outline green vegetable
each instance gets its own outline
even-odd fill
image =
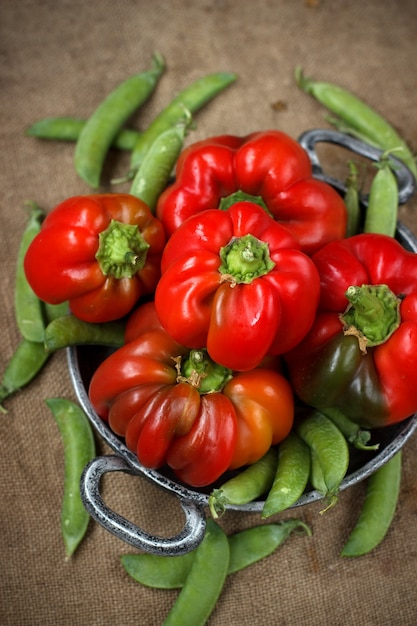
[[[189,85],[176,96],[157,116],[139,138],[132,152],[130,166],[130,177],[133,177],[143,161],[145,155],[158,136],[170,128],[180,123],[186,123],[190,115],[195,113],[227,87],[236,80],[237,76],[231,73],[214,73],[201,78]]]
[[[349,443],[354,447],[361,450],[376,450],[379,448],[379,444],[367,444],[371,438],[371,433],[369,429],[364,429],[350,419],[338,408],[326,408],[321,411],[329,418],[330,418],[343,434]]]
[[[310,452],[309,448],[299,436],[293,430],[279,446],[278,451],[278,462],[275,476],[271,487],[263,508],[262,514],[262,518],[267,518],[292,506],[302,495],[308,482],[310,471]]]
[[[86,415],[78,405],[68,400],[61,398],[51,398],[44,400],[51,411],[59,429],[63,441],[65,462],[64,492],[62,504],[61,521],[61,527],[67,558],[71,557],[84,537],[89,523],[89,515],[83,505],[80,493],[80,480],[82,472],[87,463],[95,456],[95,443],[91,426]]]
[[[215,522],[208,519],[205,537],[197,549],[187,578],[170,612],[164,622],[163,626],[203,626],[212,612],[223,589],[228,570],[230,549],[227,536]]]
[[[185,122],[177,125],[161,133],[155,140],[150,147],[133,180],[130,191],[130,194],[134,195],[144,201],[154,214],[158,198],[167,185],[171,174],[183,146],[186,133],[189,123]]]
[[[339,429],[328,417],[316,410],[309,410],[303,417],[296,427],[296,432],[310,448],[311,460],[310,481],[314,489],[318,490],[329,502],[329,506],[325,510],[336,503],[338,491],[341,483],[347,472],[349,461],[349,451],[346,439]]]
[[[44,213],[42,209],[34,203],[28,203],[30,210],[29,219],[21,239],[18,251],[16,271],[15,288],[15,311],[17,324],[22,337],[31,342],[43,342],[45,325],[42,304],[31,288],[26,278],[23,263],[28,247],[40,230]]]
[[[400,492],[402,461],[402,452],[399,451],[369,478],[365,500],[357,523],[342,550],[341,557],[355,557],[369,553],[382,542],[388,531],[394,517]]]
[[[86,120],[72,117],[52,117],[39,120],[26,129],[25,134],[40,139],[69,142],[76,142],[78,139],[87,122]],[[140,135],[138,131],[131,129],[121,129],[114,138],[112,145],[114,148],[125,151],[131,151],[136,143]]]
[[[23,338],[7,364],[3,376],[0,387],[0,405],[7,398],[16,392],[20,390],[26,385],[33,380],[35,376],[39,373],[49,357],[44,348],[43,343],[31,342]],[[0,410],[5,411],[3,407]]]
[[[296,82],[301,89],[312,96],[333,113],[339,116],[342,121],[344,132],[348,132],[376,146],[385,151],[395,150],[396,156],[406,164],[414,175],[417,176],[417,170],[415,157],[407,144],[388,121],[383,118],[380,114],[346,89],[332,83],[315,81],[305,76],[299,66],[295,71]]]
[[[77,345],[101,345],[113,347],[119,347],[123,345],[124,341],[124,324],[118,321],[103,323],[91,323],[83,321],[73,315],[66,315],[52,320],[45,329],[45,348],[48,353],[53,352],[59,349]]]
[[[302,531],[311,537],[311,529],[300,519],[290,519],[274,524],[268,524],[256,526],[238,532],[228,537],[230,554],[227,574],[233,574],[270,555],[288,538],[293,531]],[[185,554],[171,557],[149,554],[128,554],[120,556],[122,565],[127,573],[136,581],[146,586],[162,589],[182,588],[190,571],[196,552],[194,550]]]
[[[91,187],[96,190],[99,186],[102,167],[109,148],[126,121],[152,94],[165,68],[165,64],[161,55],[155,53],[152,68],[148,71],[134,75],[118,85],[104,100],[91,115],[80,134],[76,144],[74,159],[75,168],[80,177]]]
[[[214,489],[209,498],[209,506],[212,515],[215,519],[224,513],[228,504],[238,505],[242,505],[253,501],[268,491],[272,484],[276,470],[277,460],[277,448],[271,447],[263,457],[226,482],[219,489]]]
[[[360,220],[360,208],[358,184],[358,171],[356,166],[351,160],[349,163],[349,174],[346,181],[346,192],[344,196],[344,199],[347,211],[348,219],[346,233],[346,237],[353,236],[359,232]]]
[[[228,573],[231,574],[241,570],[273,553],[290,535],[294,531],[300,530],[310,536],[312,534],[310,529],[303,521],[296,519],[291,519],[274,524],[265,524],[242,531],[229,537],[230,554],[229,567]]]
[[[364,232],[383,234],[394,237],[395,235],[398,216],[399,197],[398,196],[398,186],[396,178],[392,170],[392,165],[386,152],[377,164],[378,170],[371,184],[368,203],[365,216]]]

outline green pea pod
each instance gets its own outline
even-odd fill
[[[130,193],[144,201],[154,214],[157,202],[160,195],[167,185],[176,162],[183,147],[185,136],[189,124],[185,122],[177,125],[165,131],[158,136],[150,147],[143,160],[134,178],[131,186]]]
[[[402,452],[399,451],[369,478],[365,500],[358,521],[348,539],[341,552],[342,557],[354,557],[361,556],[370,552],[380,544],[388,532],[395,514],[400,491],[402,463]]]
[[[293,531],[299,531],[304,532],[307,536],[311,536],[311,531],[307,524],[298,519],[290,519],[274,524],[266,524],[244,530],[229,537],[230,555],[228,574],[231,574],[241,570],[273,553],[290,535]]]
[[[276,447],[271,447],[265,455],[260,459],[223,484],[220,488],[213,490],[209,497],[209,504],[210,512],[215,520],[224,513],[228,504],[241,505],[246,504],[255,500],[269,490],[273,482],[276,470],[278,453]]]
[[[322,513],[337,502],[337,494],[341,483],[346,474],[349,463],[349,451],[347,441],[338,427],[324,414],[316,410],[310,410],[297,425],[296,432],[310,448],[311,460],[310,481],[314,489],[318,491],[328,500],[329,504]]]
[[[132,152],[130,164],[130,177],[133,177],[138,169],[141,165],[145,155],[153,143],[160,134],[179,123],[187,122],[190,114],[194,114],[232,83],[236,80],[237,76],[231,73],[215,73],[203,77],[194,82],[179,93],[156,117],[138,139],[137,143]]]
[[[345,131],[350,128],[360,134],[361,138],[367,140],[386,152],[395,149],[396,156],[406,164],[414,175],[417,176],[417,168],[414,154],[407,144],[388,121],[383,118],[380,114],[346,89],[332,83],[315,81],[305,76],[298,66],[295,70],[296,83],[302,90],[311,95],[330,111],[340,117],[344,124]]]
[[[53,304],[42,302],[43,306],[45,317],[48,323],[58,318],[68,315],[69,309],[68,302],[64,302],[57,304]],[[45,331],[46,334],[46,328]]]
[[[354,236],[359,233],[360,219],[360,208],[358,182],[358,171],[356,166],[351,160],[349,163],[349,174],[346,180],[346,191],[344,197],[344,201],[346,206],[348,219],[347,222],[346,237]]]
[[[125,554],[120,557],[121,563],[127,573],[136,581],[148,587],[163,589],[175,589],[183,587],[191,568],[194,558],[196,550],[184,554],[173,556],[167,556],[144,553],[138,554]]]
[[[77,174],[93,189],[99,188],[102,167],[109,148],[117,135],[127,120],[152,94],[160,77],[165,69],[165,64],[161,55],[157,54],[153,58],[153,65],[151,70],[134,75],[118,85],[104,100],[91,115],[81,132],[75,147],[74,163]]]
[[[287,509],[295,503],[302,495],[308,482],[310,471],[310,453],[309,448],[299,436],[293,430],[279,446],[278,451],[278,462],[275,476],[264,505],[261,516],[263,519]]]
[[[171,610],[163,623],[164,626],[203,626],[212,612],[223,589],[228,570],[230,550],[227,536],[218,524],[208,518],[205,537],[197,549],[187,578]]]
[[[38,374],[45,364],[50,355],[45,351],[43,343],[31,342],[23,338],[6,366],[0,386],[0,405],[4,400],[24,387]]]
[[[29,219],[22,236],[18,251],[16,270],[15,289],[15,311],[17,324],[22,337],[32,342],[43,342],[44,336],[44,320],[41,301],[35,294],[27,281],[24,270],[24,260],[28,247],[39,232],[44,215],[43,211],[39,206],[34,203],[27,203],[30,207]]]
[[[371,437],[371,432],[367,429],[363,429],[357,424],[352,421],[337,408],[328,408],[321,411],[332,420],[342,433],[350,444],[357,449],[364,450],[374,451],[379,448],[379,444],[369,444]]]
[[[78,345],[100,345],[112,347],[119,347],[123,345],[124,341],[124,331],[125,327],[122,322],[92,323],[86,322],[79,319],[73,315],[66,315],[52,320],[45,329],[45,348],[48,353],[71,346]]]
[[[378,149],[381,149],[381,145],[371,139],[363,133],[355,129],[347,123],[335,117],[326,115],[325,119],[337,130],[346,134],[349,134],[354,137]]]
[[[91,426],[86,415],[78,405],[68,400],[61,398],[50,398],[45,401],[51,411],[60,431],[64,448],[65,467],[64,490],[61,517],[61,527],[67,558],[71,557],[84,537],[89,523],[89,515],[83,505],[80,493],[80,481],[82,472],[87,463],[95,457],[95,443]]]
[[[35,138],[55,141],[70,142],[76,142],[85,126],[87,121],[83,119],[71,117],[52,117],[39,120],[26,129],[25,134]],[[112,142],[111,146],[117,149],[125,151],[131,151],[136,143],[140,135],[138,131],[131,129],[121,129],[117,134]]]
[[[236,533],[228,537],[230,553],[228,571],[228,575],[238,572],[272,554],[289,537],[292,532],[300,530],[310,537],[312,533],[310,529],[301,519],[288,519],[275,524],[268,524],[252,527]],[[196,550],[187,553],[182,555],[171,557],[149,554],[127,554],[120,557],[122,565],[127,573],[136,581],[146,586],[162,589],[182,588],[190,571]]]
[[[398,214],[399,201],[398,190],[398,184],[395,176],[392,171],[392,165],[389,160],[388,155],[384,154],[377,165],[378,170],[371,184],[368,203],[365,216],[364,232],[383,234],[393,237],[395,236]]]

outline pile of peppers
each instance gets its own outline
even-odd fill
[[[296,406],[301,403],[320,409],[339,408],[358,425],[373,429],[404,420],[417,409],[417,257],[389,236],[373,234],[346,235],[347,213],[343,198],[329,185],[313,178],[310,160],[303,148],[285,133],[271,130],[240,137],[227,135],[209,138],[187,146],[177,160],[175,181],[159,196],[155,216],[144,202],[128,194],[98,194],[68,198],[49,213],[25,256],[25,270],[29,284],[41,300],[53,304],[68,301],[71,313],[82,320],[98,324],[122,319],[125,323],[124,343],[100,364],[90,380],[89,397],[96,412],[136,455],[145,467],[156,469],[168,466],[183,483],[195,487],[211,485],[225,473],[254,463],[292,432]]]

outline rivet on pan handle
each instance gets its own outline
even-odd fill
[[[109,455],[95,458],[86,466],[81,477],[80,488],[82,500],[86,509],[93,519],[115,536],[135,548],[149,553],[173,556],[189,552],[198,546],[204,537],[206,526],[206,519],[203,507],[195,502],[179,498],[179,503],[185,515],[185,522],[182,531],[176,535],[168,538],[151,535],[106,506],[100,494],[100,482],[103,475],[110,472],[120,471],[135,475],[134,471],[124,459],[116,455]]]
[[[314,177],[323,180],[334,187],[342,193],[346,192],[346,185],[339,180],[325,174],[320,163],[316,150],[316,143],[327,143],[334,144],[347,149],[372,161],[377,162],[384,151],[379,149],[349,135],[329,129],[313,129],[313,130],[303,132],[298,139],[299,143],[308,153],[311,162]],[[397,179],[399,195],[399,204],[403,204],[408,201],[415,191],[416,187],[416,181],[412,173],[406,165],[392,154],[389,157],[394,161],[395,165],[393,172]],[[365,207],[368,202],[369,194],[362,194],[360,198]]]

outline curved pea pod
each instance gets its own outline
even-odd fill
[[[300,532],[310,537],[312,533],[308,525],[299,519],[288,519],[275,524],[266,524],[250,528],[234,534],[229,537],[230,554],[228,574],[231,574],[241,570],[273,553],[294,532]]]
[[[30,207],[29,218],[21,239],[18,251],[16,268],[15,289],[14,297],[16,320],[19,330],[23,338],[32,342],[43,342],[45,325],[42,303],[35,294],[28,282],[24,270],[24,258],[28,248],[32,241],[39,233],[44,216],[43,210],[35,203],[32,202],[27,204]]]
[[[141,165],[145,155],[155,140],[160,134],[179,123],[185,123],[189,118],[190,113],[194,114],[237,79],[236,74],[225,72],[218,72],[204,76],[189,85],[180,92],[154,119],[141,135],[132,151],[130,166],[130,176],[133,177]]]
[[[190,120],[186,120],[170,128],[158,135],[146,153],[142,162],[133,179],[130,190],[130,194],[134,195],[144,201],[154,214],[158,198],[169,182],[170,177],[179,155],[182,149]]]
[[[45,330],[45,339],[44,341],[46,352],[51,353],[63,348],[76,345],[100,345],[112,347],[119,347],[123,345],[125,325],[119,321],[100,323],[93,323],[84,321],[71,314],[67,314],[53,319],[47,326]]]
[[[163,57],[159,54],[154,54],[152,67],[148,70],[132,76],[123,81],[112,90],[93,112],[82,129],[75,146],[74,164],[77,174],[93,189],[99,188],[101,172],[106,155],[115,138],[126,121],[140,106],[144,104],[153,93],[158,81],[165,69],[165,63]]]
[[[346,180],[346,191],[344,195],[344,201],[346,206],[348,218],[346,232],[346,236],[353,236],[359,232],[360,220],[360,205],[359,192],[358,171],[355,162],[351,161],[348,163],[349,169],[349,174]]]
[[[369,478],[365,500],[359,518],[355,526],[341,552],[342,557],[355,557],[369,553],[380,544],[388,532],[395,514],[400,491],[402,462],[402,452],[399,451]]]
[[[44,400],[52,413],[60,432],[64,448],[65,472],[61,517],[61,527],[67,558],[71,557],[84,537],[87,529],[90,518],[82,502],[80,492],[80,481],[82,472],[87,463],[95,456],[95,443],[92,429],[87,417],[79,406],[68,400],[61,398],[51,398]]]
[[[209,497],[209,504],[210,512],[215,520],[224,513],[228,504],[237,505],[241,505],[246,504],[255,500],[269,490],[274,479],[277,463],[277,458],[278,454],[276,448],[271,447],[263,457],[227,481],[219,488],[213,490]]]
[[[299,519],[288,519],[277,523],[260,525],[237,532],[228,537],[230,554],[229,556],[228,575],[238,572],[270,555],[282,545],[293,532],[302,533],[308,536],[312,535],[309,526]],[[196,551],[196,550],[177,556],[165,556],[146,553],[121,555],[120,559],[125,571],[136,581],[146,586],[162,589],[182,588],[190,572]]]
[[[272,515],[285,510],[294,504],[302,495],[308,482],[310,473],[310,450],[306,443],[294,432],[291,432],[283,442],[279,445],[277,470],[274,479],[263,508],[261,517],[266,518]]]
[[[4,400],[18,391],[31,382],[44,366],[50,355],[45,350],[43,343],[33,342],[23,338],[8,362],[4,371],[0,386],[0,411],[7,412],[1,405]]]
[[[205,537],[197,549],[189,573],[179,594],[171,610],[163,623],[164,626],[203,626],[212,612],[223,589],[228,570],[230,554],[228,539],[223,530],[212,520],[208,519]]]
[[[52,117],[39,120],[26,129],[25,134],[35,138],[53,141],[70,142],[76,142],[88,120],[65,116],[63,117]],[[133,129],[123,128],[115,137],[112,144],[114,148],[125,151],[132,150],[140,135],[139,132]]]
[[[324,414],[316,410],[311,410],[304,415],[296,427],[296,432],[310,448],[311,458],[310,481],[314,489],[320,492],[329,504],[322,512],[325,511],[336,503],[340,485],[347,472],[349,463],[349,449],[346,439],[338,427]]]
[[[370,106],[346,89],[333,83],[321,81],[315,81],[305,76],[299,66],[295,70],[296,83],[302,90],[311,95],[331,112],[339,116],[342,122],[342,127],[336,120],[329,120],[340,129],[374,145],[383,150],[396,150],[396,156],[403,161],[413,174],[417,177],[417,170],[415,157],[408,145],[389,122]]]
[[[397,180],[392,170],[393,166],[387,153],[381,156],[380,160],[376,165],[378,170],[371,184],[368,204],[365,215],[364,232],[384,234],[393,237],[395,236],[398,214],[399,200],[398,185]]]
[[[322,410],[322,411],[328,418],[332,420],[342,433],[350,444],[357,449],[362,450],[374,451],[379,449],[379,443],[370,443],[371,437],[371,430],[362,428],[357,424],[351,420],[340,410],[336,408],[327,408]]]

